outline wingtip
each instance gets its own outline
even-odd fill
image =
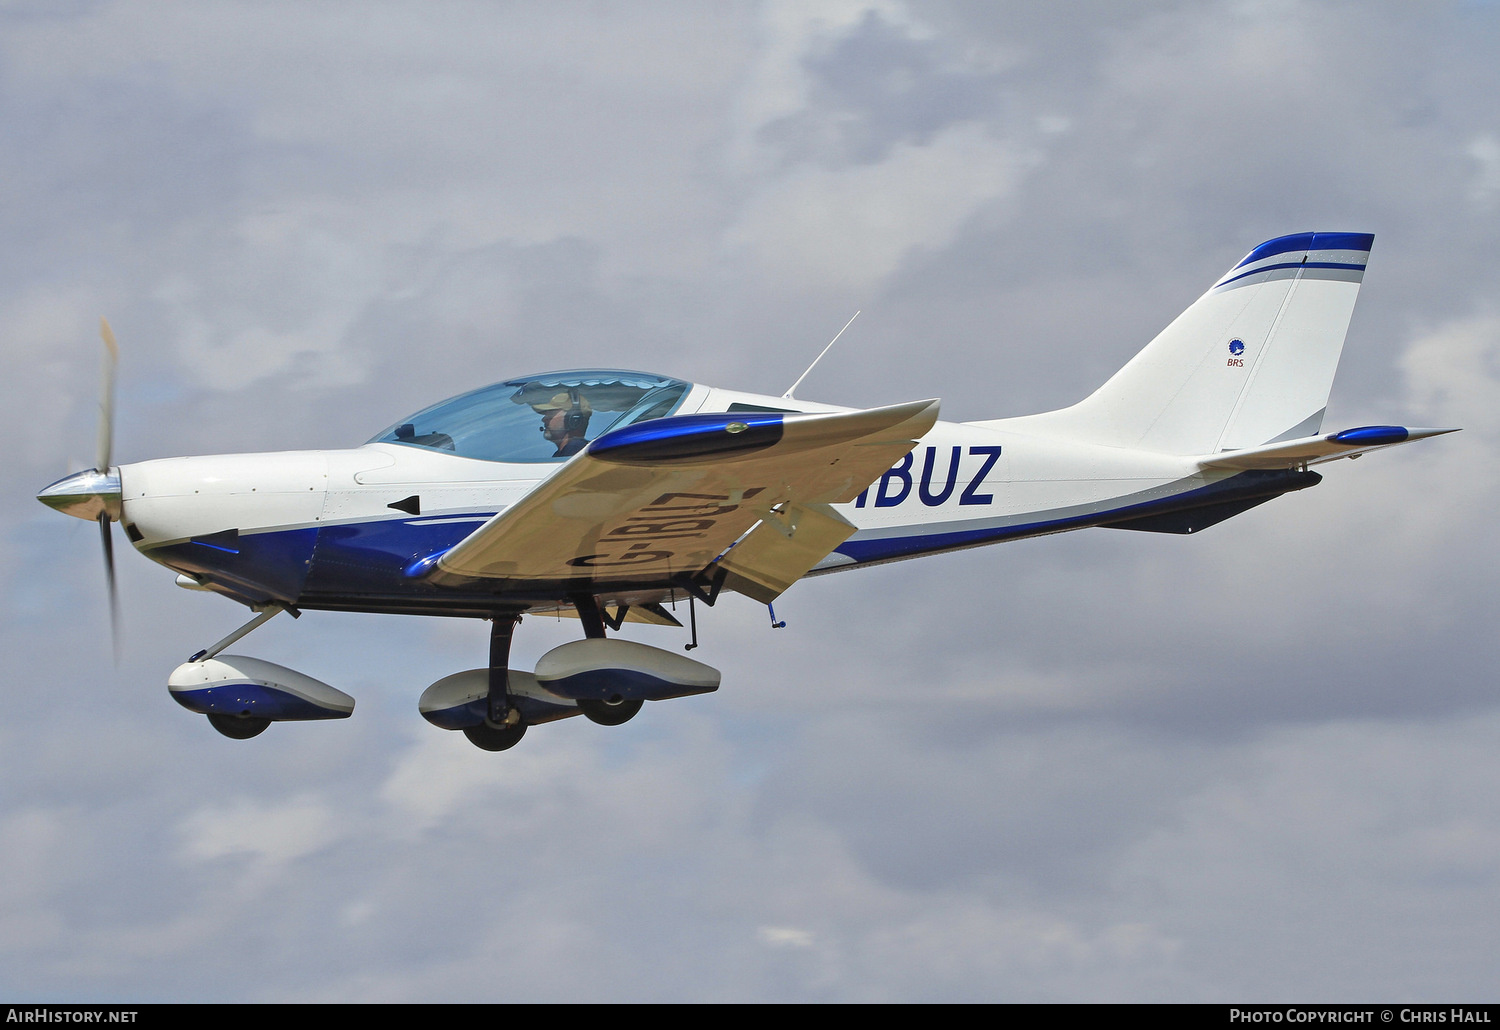
[[[899,424],[921,429],[916,435],[924,434],[938,421],[942,402],[937,397],[891,406],[885,410],[893,412],[900,412],[902,416]]]
[[[940,414],[941,402],[939,398],[932,398],[872,408],[861,411],[838,413],[842,419],[856,414],[872,421],[883,421],[892,426],[923,423],[934,424]]]

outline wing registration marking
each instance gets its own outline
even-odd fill
[[[678,553],[667,543],[680,540],[700,540],[711,536],[721,519],[739,512],[744,503],[765,491],[766,487],[757,487],[724,494],[672,492],[663,494],[602,535],[600,545],[622,544],[621,550],[608,550],[569,559],[566,564],[575,567],[590,568],[632,566],[672,560]]]

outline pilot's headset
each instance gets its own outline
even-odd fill
[[[591,409],[586,400],[582,397],[578,388],[572,386],[564,393],[555,394],[543,409],[547,413],[563,411],[562,433],[572,436],[581,436],[587,428],[591,417]],[[544,423],[543,431],[547,433],[547,427]]]
[[[569,408],[564,420],[565,431],[571,436],[581,436],[587,429],[591,416],[591,410],[576,387],[570,387],[568,391]]]

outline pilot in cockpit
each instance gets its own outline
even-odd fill
[[[591,407],[587,399],[582,397],[576,387],[553,395],[549,400],[531,406],[543,419],[541,430],[545,438],[557,447],[553,457],[569,457],[577,453],[587,445],[586,433],[592,413]]]

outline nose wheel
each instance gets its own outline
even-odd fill
[[[479,726],[465,728],[463,732],[470,742],[482,749],[493,752],[503,751],[515,746],[525,734],[527,727],[524,719],[519,719],[512,725],[494,725],[487,721]]]
[[[270,724],[271,720],[264,718],[218,714],[210,714],[206,716],[210,724],[220,733],[229,738],[240,740],[253,738],[263,732]]]

